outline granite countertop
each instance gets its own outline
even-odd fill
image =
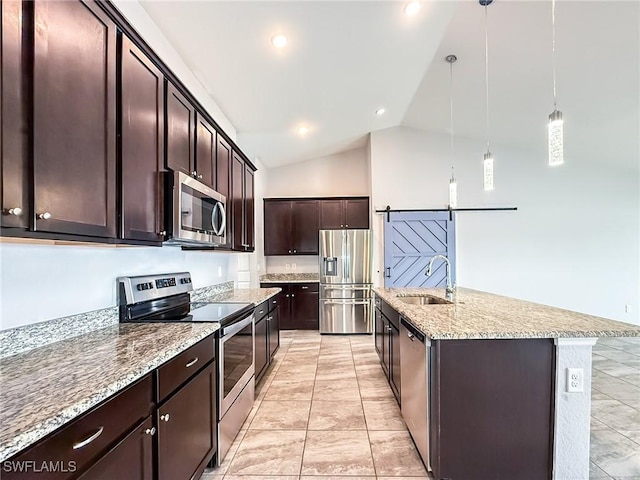
[[[271,273],[260,276],[260,283],[310,283],[319,282],[319,273]]]
[[[430,295],[444,299],[444,291],[440,288],[374,288],[374,292],[431,339],[489,339],[512,338],[566,338],[640,336],[640,326],[630,324],[502,296],[465,288],[457,288],[452,304],[411,305],[400,300],[398,296],[419,295]]]
[[[281,288],[273,287],[275,288],[261,288],[239,289],[217,293],[198,299],[198,302],[211,302],[234,303],[251,303],[256,306],[281,292]]]
[[[191,346],[219,329],[218,323],[133,323],[115,325],[4,358],[0,362],[0,410],[2,414],[0,425],[0,462],[44,437],[69,421],[79,416]]]

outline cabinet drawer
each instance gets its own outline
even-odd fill
[[[290,285],[290,289],[292,293],[297,294],[307,292],[319,292],[319,283],[295,283]]]
[[[270,299],[263,302],[255,307],[254,315],[256,320],[256,322],[266,315],[269,311],[273,309],[276,305],[271,306],[271,299]]]
[[[191,347],[159,367],[157,371],[157,401],[159,403],[186,381],[194,375],[203,367],[214,358],[214,336],[209,336]]]
[[[77,472],[83,470],[103,455],[109,447],[119,440],[135,425],[151,414],[153,407],[153,397],[152,378],[150,374],[94,409],[13,459],[16,463],[31,461],[37,466],[53,464],[58,465],[57,471],[40,471],[36,473],[28,470],[21,473],[3,471],[2,476],[3,480],[36,478],[40,480],[60,480],[75,477]]]

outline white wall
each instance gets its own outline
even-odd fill
[[[368,171],[367,152],[365,148],[361,148],[271,169],[267,189],[267,197],[293,197],[369,195],[370,189],[370,184],[368,180]]]
[[[492,145],[495,160],[495,191],[486,193],[482,188],[482,155],[487,147],[481,142],[456,138],[455,174],[458,180],[458,207],[517,206],[517,212],[477,212],[459,213],[457,217],[457,276],[459,285],[624,321],[640,324],[640,188],[639,171],[610,167],[603,158],[599,163],[573,156],[570,142],[565,145],[566,164],[553,168],[547,166],[546,152],[529,152]],[[448,203],[447,188],[450,171],[449,136],[398,127],[371,133],[372,201],[374,208],[441,208]],[[382,217],[378,215],[373,218],[376,249],[374,271],[382,271]],[[625,313],[625,304],[631,305],[632,313]]]
[[[293,255],[295,256],[272,256],[266,257],[266,269],[267,273],[319,273],[318,256],[307,255],[303,256]]]

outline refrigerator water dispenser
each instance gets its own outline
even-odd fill
[[[338,261],[337,257],[324,257],[324,262],[323,275],[326,276],[337,276],[337,261]]]

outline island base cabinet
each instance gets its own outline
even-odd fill
[[[174,480],[196,478],[204,469],[216,448],[216,404],[215,363],[211,363],[205,368],[161,406],[156,412],[158,429],[158,480]]]
[[[86,472],[80,476],[77,480],[112,480],[116,479],[139,480],[153,480],[153,440],[156,430],[153,426],[153,421],[151,416],[135,428],[130,434]]]
[[[503,339],[499,340],[434,340],[431,351],[431,425],[431,464],[436,479],[477,480],[479,471],[485,480],[500,479],[539,480],[550,479],[552,471],[553,411],[555,359],[552,339]]]

